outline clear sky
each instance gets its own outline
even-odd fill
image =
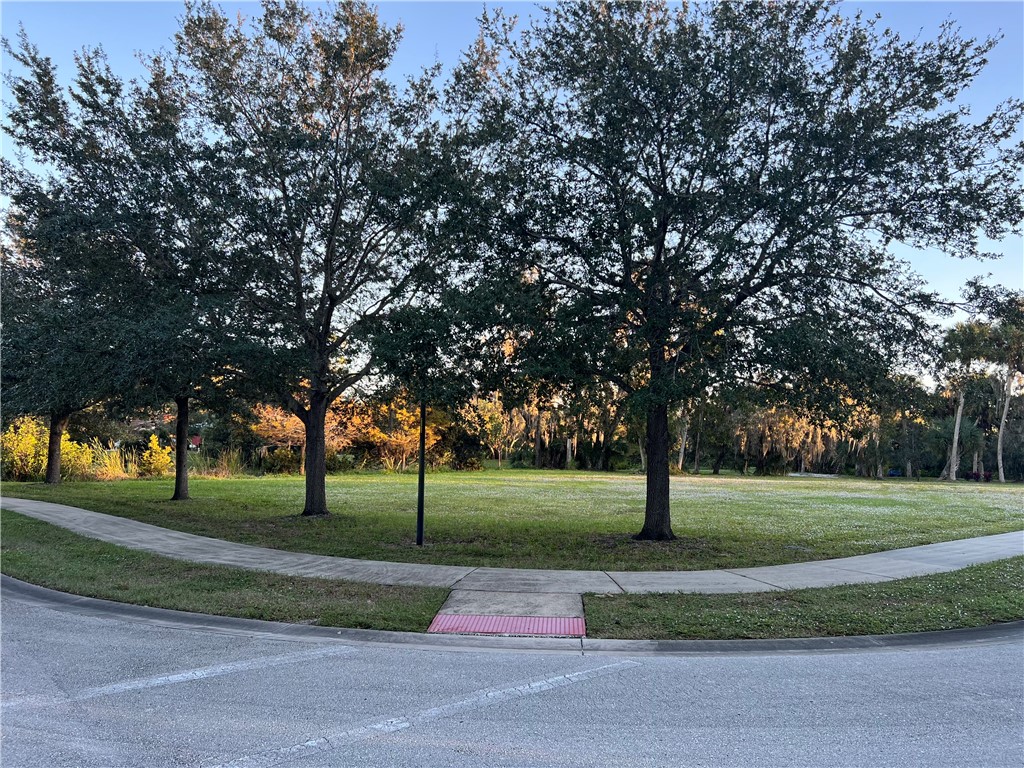
[[[134,54],[169,47],[183,8],[178,1],[68,2],[12,2],[0,1],[2,36],[13,39],[21,24],[41,51],[52,58],[66,77],[71,70],[73,52],[84,46],[103,45],[116,72],[128,77],[142,74]],[[843,12],[854,14],[859,7],[868,15],[881,14],[883,23],[907,37],[932,38],[945,18],[955,19],[965,36],[979,38],[1002,35],[1002,41],[990,55],[988,66],[965,100],[979,116],[1007,97],[1024,98],[1024,0],[939,2],[928,1],[878,2],[851,0],[843,3]],[[436,59],[449,66],[475,38],[477,17],[485,5],[481,2],[425,2],[378,2],[381,18],[389,23],[402,22],[405,32],[393,69],[396,74],[411,74]],[[965,281],[976,275],[990,273],[992,281],[1017,289],[1024,288],[1024,245],[1019,235],[998,243],[987,243],[986,249],[1003,254],[999,261],[967,262],[952,259],[939,252],[899,251],[933,288],[949,298],[956,299]],[[537,12],[535,3],[498,1],[488,4],[525,17]],[[223,2],[222,7],[230,13],[256,14],[259,6],[253,2]],[[4,136],[4,155],[11,150]]]

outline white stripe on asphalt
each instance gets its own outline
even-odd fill
[[[537,694],[639,666],[640,662],[624,661],[578,672],[562,675],[503,689],[484,689],[456,702],[426,709],[407,716],[387,719],[363,726],[319,737],[301,743],[237,758],[225,763],[214,765],[208,768],[267,768],[301,757],[307,757],[383,734],[404,730],[422,723],[464,712],[484,708],[507,701]]]
[[[51,706],[83,701],[100,697],[199,680],[236,673],[296,663],[351,653],[353,648],[345,646],[330,646],[310,650],[269,657],[251,659],[221,664],[170,674],[132,680],[86,689],[63,696],[24,696],[3,700],[3,710]]]

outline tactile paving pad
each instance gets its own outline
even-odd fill
[[[585,633],[585,623],[583,618],[565,617],[508,616],[437,614],[428,630],[429,633],[474,634],[536,636],[584,637]]]

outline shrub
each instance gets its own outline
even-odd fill
[[[61,437],[61,476],[70,479],[84,479],[93,477],[92,452],[89,446],[78,442],[72,441],[66,433]]]
[[[287,448],[276,448],[264,457],[262,464],[262,468],[264,472],[274,474],[291,474],[299,472],[300,455]]]
[[[343,454],[329,447],[326,452],[326,468],[328,473],[349,472],[356,469],[356,460],[354,455],[350,454]]]
[[[427,466],[430,471],[447,471],[453,469],[456,462],[454,453],[449,450],[437,452],[427,452]]]
[[[96,479],[106,481],[126,479],[138,475],[138,464],[134,453],[127,453],[117,448],[109,449],[98,439],[94,439],[90,445],[93,475]]]
[[[45,472],[48,437],[48,429],[40,419],[25,416],[13,421],[0,437],[0,449],[2,449],[2,474],[4,479],[20,481],[41,480]]]
[[[212,455],[207,452],[200,452],[190,451],[187,455],[187,465],[190,476],[215,476],[216,468],[215,461]]]
[[[243,460],[243,455],[241,449],[229,449],[223,451],[218,455],[215,470],[216,477],[230,477],[244,474],[245,468],[245,464]]]
[[[161,447],[155,434],[150,436],[148,446],[138,459],[138,471],[140,476],[160,476],[168,473],[173,465],[170,447]]]
[[[35,417],[26,416],[16,419],[0,436],[0,450],[2,454],[2,475],[4,479],[17,481],[42,480],[45,475],[49,434],[48,428],[42,420]],[[80,479],[92,476],[92,452],[88,446],[71,440],[65,432],[61,439],[61,477]]]

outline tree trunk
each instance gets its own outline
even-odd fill
[[[610,434],[606,434],[603,440],[600,455],[600,462],[599,469],[603,471],[612,471],[611,459],[612,441]]]
[[[645,520],[642,530],[635,538],[639,540],[671,540],[675,538],[671,528],[669,490],[669,458],[670,440],[668,424],[668,409],[665,403],[652,402],[648,405],[647,420],[647,459]]]
[[[1014,374],[1012,369],[1008,374],[1004,392],[1004,399],[1002,412],[1000,420],[997,438],[997,458],[998,478],[999,482],[1004,483],[1006,482],[1004,470],[1003,451],[1004,437],[1011,395]]]
[[[700,409],[696,434],[694,444],[694,466],[693,473],[699,476],[700,470],[700,441],[703,424],[703,404],[702,402]]]
[[[975,450],[973,453],[972,462],[972,473],[979,473],[979,451]]]
[[[61,480],[61,447],[62,437],[67,426],[70,414],[53,412],[50,417],[45,484],[59,484]]]
[[[326,500],[326,463],[325,424],[327,405],[325,394],[316,392],[311,394],[309,407],[305,414],[305,454],[304,461],[305,483],[305,505],[302,516],[326,516],[330,514]]]
[[[646,473],[647,470],[647,456],[644,444],[644,440],[642,438],[638,441],[639,445],[641,464],[641,470]]]
[[[566,442],[566,462],[565,469],[568,470],[572,469],[572,465],[574,457],[573,454],[573,450],[572,437],[567,437]]]
[[[727,454],[727,448],[721,448],[713,461],[712,470],[712,475],[720,475],[720,470],[724,463],[724,460]]]
[[[681,436],[681,440],[678,459],[677,467],[679,471],[683,471],[685,462],[685,454],[688,436],[689,418],[687,417],[684,421],[683,430]]]
[[[949,477],[950,481],[955,481],[957,478],[960,457],[959,446],[959,436],[965,401],[965,394],[962,390],[959,395],[957,408],[955,417],[953,437],[952,441]]]
[[[534,441],[534,464],[535,468],[540,468],[544,466],[542,457],[543,443],[542,422],[543,424],[543,413],[538,407],[537,420]]]
[[[171,500],[187,500],[189,496],[188,473],[188,454],[189,399],[187,395],[175,397],[176,411],[175,436],[175,478],[174,491]]]

